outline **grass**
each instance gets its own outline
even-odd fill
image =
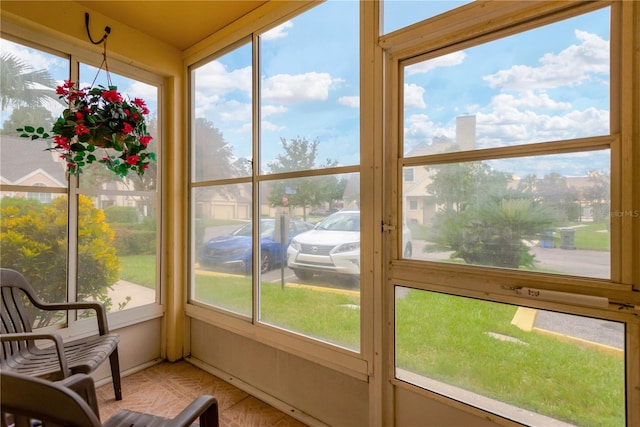
[[[610,234],[607,230],[606,225],[602,223],[574,223],[570,226],[575,226],[574,243],[577,249],[587,250],[608,251],[610,250]],[[559,236],[559,232],[554,233]]]
[[[355,307],[359,307],[359,296],[342,294],[331,292],[320,292],[302,288],[290,287],[281,288],[281,284],[261,283],[261,322],[276,326],[355,350],[359,349],[360,311]],[[251,317],[252,290],[250,277],[227,275],[200,274],[196,276],[195,298],[199,301],[206,303]]]
[[[396,303],[396,353],[397,367],[519,407],[571,423],[588,426],[623,426],[625,421],[624,359],[594,349],[560,341],[551,337],[521,330],[510,323],[518,307],[421,291],[412,291]],[[263,283],[261,287],[261,321],[297,333],[356,350],[360,347],[360,300],[357,295],[286,286],[283,290],[279,284]],[[199,301],[248,316],[252,314],[252,293],[250,277],[204,273],[196,275],[195,298]],[[149,284],[155,276],[151,267],[153,257],[123,257],[122,279]],[[525,344],[497,340],[489,335],[489,331],[518,339]]]
[[[397,322],[396,353],[398,367],[513,405],[571,423],[588,426],[623,426],[625,421],[624,359],[594,349],[556,340],[555,338],[521,330],[510,323],[517,308],[513,306],[427,292],[411,291],[407,297],[398,301],[396,309]],[[521,343],[497,340],[487,333],[492,332],[518,339]]]
[[[120,279],[134,283],[148,288],[155,289],[156,285],[156,256],[152,255],[134,255],[132,256],[121,256],[120,259],[121,264]]]

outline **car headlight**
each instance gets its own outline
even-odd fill
[[[301,248],[301,244],[297,241],[295,239],[291,241],[290,246],[293,249],[299,252],[300,252]]]
[[[348,252],[355,251],[360,249],[360,242],[352,242],[350,243],[346,243],[338,246],[331,252],[335,253]]]

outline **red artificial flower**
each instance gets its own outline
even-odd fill
[[[83,114],[80,112],[76,112],[75,115],[76,115],[76,119],[79,120],[83,120],[84,118]]]
[[[126,163],[136,166],[139,161],[139,156],[137,155],[131,155],[126,157]]]
[[[149,114],[149,111],[144,100],[139,98],[135,98],[132,102],[134,105],[141,109],[142,109],[143,114]]]
[[[129,123],[125,122],[123,125],[122,132],[126,134],[130,134],[131,133],[135,130]]]
[[[149,143],[153,138],[151,136],[147,135],[142,135],[144,136],[140,136],[139,140],[141,144],[145,147],[147,147]]]
[[[102,98],[109,102],[122,102],[122,98],[120,94],[115,90],[106,90],[102,92]]]
[[[72,91],[68,93],[67,99],[70,101],[75,101],[76,99],[85,97],[85,93],[83,90],[80,90],[76,91]]]
[[[72,88],[74,85],[76,83],[70,80],[65,80],[63,86],[66,88]]]
[[[60,95],[64,95],[68,94],[68,90],[61,86],[57,86],[56,90],[56,94]]]
[[[53,138],[57,146],[62,148],[65,149],[69,149],[70,145],[70,142],[68,138],[63,136],[55,135]]]
[[[128,109],[125,109],[124,111],[127,117],[135,121],[138,121],[139,117],[140,117],[138,113],[136,112],[132,112]]]
[[[75,133],[76,135],[87,134],[89,133],[89,129],[85,126],[82,124],[77,124],[75,127]]]

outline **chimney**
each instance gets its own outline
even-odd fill
[[[456,141],[460,150],[463,151],[475,149],[476,129],[476,115],[468,115],[466,116],[458,116],[456,119]]]

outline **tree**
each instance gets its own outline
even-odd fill
[[[537,184],[538,180],[536,174],[529,174],[524,178],[518,181],[517,190],[520,192],[533,195],[537,189]]]
[[[459,212],[464,211],[468,205],[483,194],[495,194],[506,191],[507,185],[507,175],[499,172],[493,171],[488,165],[481,162],[466,162],[468,163],[447,164],[431,168],[435,173],[430,184],[427,185],[427,192],[434,195],[437,204],[443,205],[447,209],[452,209]]]
[[[321,177],[297,178],[293,180],[272,181],[268,198],[270,204],[274,206],[284,206],[283,195],[287,195],[287,205],[303,207],[305,218],[307,207],[316,206],[325,202],[329,203],[342,195],[337,194],[341,186],[340,180],[333,176],[325,176]],[[274,161],[266,163],[272,173],[279,173],[295,171],[334,167],[338,165],[337,160],[328,159],[320,165],[316,165],[319,141],[317,139],[311,142],[304,138],[297,137],[288,141],[284,138],[280,138],[284,153],[278,155]]]
[[[3,111],[7,106],[11,105],[15,106],[46,107],[48,101],[60,102],[55,90],[56,83],[47,70],[34,70],[20,59],[9,53],[3,53],[0,57],[0,104]]]
[[[4,121],[2,130],[1,131],[2,135],[13,136],[18,136],[21,134],[15,129],[22,128],[27,125],[32,125],[36,123],[46,129],[50,129],[53,127],[54,119],[49,109],[39,106],[34,107],[18,107],[14,109],[8,119]]]
[[[544,176],[542,180],[538,180],[536,184],[536,190],[535,194],[539,201],[549,208],[554,209],[560,218],[567,219],[578,220],[577,212],[573,207],[578,198],[577,192],[568,186],[566,177],[556,172],[553,172]]]
[[[590,203],[594,222],[604,222],[609,211],[610,207],[610,177],[609,173],[604,173],[593,171],[588,174],[589,178],[589,181],[592,185],[584,190],[583,197]]]
[[[195,168],[195,175],[198,180],[233,178],[237,176],[237,172],[233,166],[234,161],[232,148],[225,140],[221,131],[213,125],[213,123],[204,118],[196,118],[195,122],[194,143],[195,154],[193,163]]]
[[[433,180],[427,187],[427,192],[434,195],[437,203],[441,206],[435,216],[430,236],[435,243],[433,250],[453,250],[452,258],[461,258],[470,264],[487,265],[514,268],[533,265],[534,259],[525,241],[537,238],[554,220],[554,216],[530,195],[509,189],[507,175],[493,170],[485,164],[478,161],[458,164],[451,164],[430,168],[434,171]]]
[[[549,210],[531,198],[513,193],[509,195],[493,197],[478,206],[478,210],[473,213],[474,218],[463,227],[463,235],[462,244],[456,249],[456,256],[462,258],[469,264],[490,265],[511,268],[517,268],[521,266],[532,267],[534,263],[534,255],[530,254],[529,248],[524,241],[538,238],[540,233],[552,223],[553,216]]]
[[[21,272],[32,285],[43,300],[49,302],[66,301],[67,294],[67,197],[58,197],[49,204],[44,204],[30,199],[5,197],[0,200],[0,246],[3,267],[11,268]],[[78,265],[78,285],[77,296],[78,300],[94,299],[108,302],[107,290],[117,281],[120,264],[113,244],[114,234],[105,220],[103,211],[94,207],[90,199],[80,195],[79,200]],[[37,327],[47,326],[52,320],[55,313],[48,313],[48,317],[44,313],[37,315]]]

